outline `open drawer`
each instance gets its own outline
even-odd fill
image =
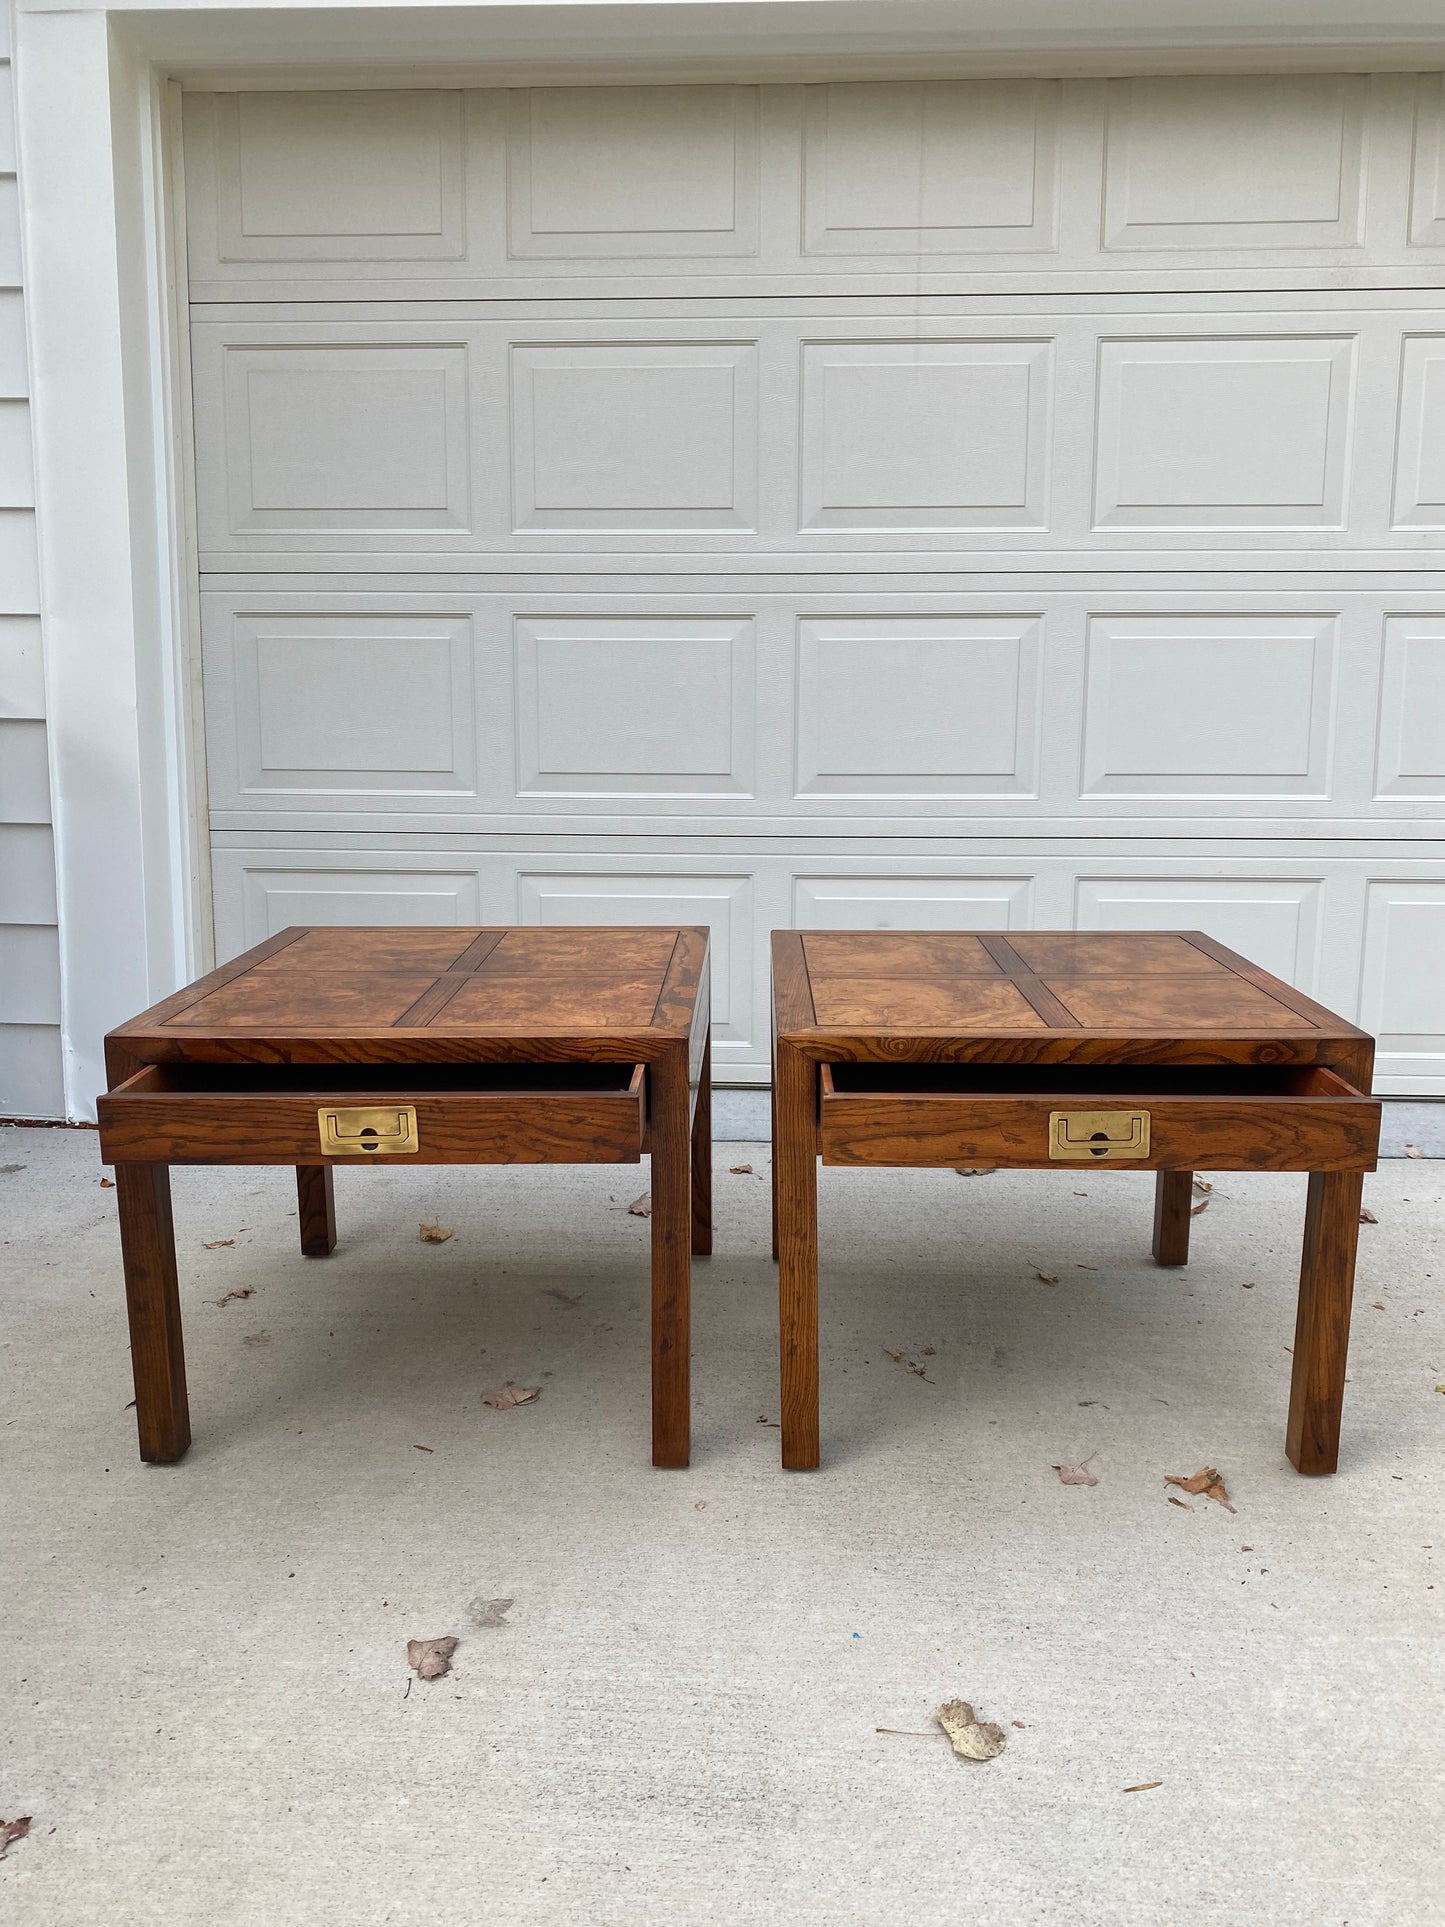
[[[610,1163],[639,1161],[646,1130],[645,1067],[601,1064],[422,1066],[297,1065],[242,1067],[191,1063],[149,1065],[98,1100],[101,1154],[105,1162],[304,1164],[378,1162],[451,1163]]]
[[[1096,1163],[1136,1169],[1291,1170],[1318,1172],[1374,1168],[1378,1148],[1381,1105],[1327,1068],[1192,1066],[1142,1067],[836,1063],[821,1066],[820,1143],[824,1163],[848,1165],[955,1166],[967,1164],[1073,1169]]]

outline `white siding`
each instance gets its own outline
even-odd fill
[[[60,1116],[64,1110],[59,1027],[60,988],[34,525],[34,500],[21,269],[11,62],[0,54],[0,1116]],[[8,47],[8,13],[0,5],[0,48]]]

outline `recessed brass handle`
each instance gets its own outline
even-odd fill
[[[1150,1114],[1145,1110],[1128,1111],[1075,1111],[1050,1113],[1049,1122],[1049,1154],[1051,1159],[1078,1161],[1118,1161],[1143,1159],[1150,1154]]]
[[[321,1151],[328,1156],[393,1155],[419,1152],[419,1142],[415,1106],[387,1105],[381,1106],[324,1107],[317,1111]]]

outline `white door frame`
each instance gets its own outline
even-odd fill
[[[224,11],[193,0],[127,0],[86,11],[65,0],[20,0],[16,15],[16,79],[48,727],[58,883],[65,1091],[68,1116],[93,1119],[106,1030],[172,990],[209,963],[209,891],[195,627],[184,264],[172,172],[177,76],[228,85],[472,84],[533,79],[846,76],[908,71],[1003,73],[1054,70],[1109,72],[1445,65],[1437,0],[1396,0],[1394,40],[1382,43],[1368,0],[1309,0],[1281,24],[1276,0],[1243,0],[1226,34],[1190,28],[1198,0],[1095,0],[1087,33],[1075,26],[1076,0],[910,0],[911,35],[901,40],[895,0],[776,0],[776,31],[756,0],[589,0],[569,7],[568,37],[560,44],[541,11],[563,0],[518,0],[428,11],[428,65],[418,68],[406,6],[324,5],[300,16],[283,0]]]

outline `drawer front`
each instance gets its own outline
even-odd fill
[[[380,1092],[215,1092],[161,1088],[153,1067],[98,1100],[101,1154],[107,1163],[132,1161],[271,1164],[622,1163],[639,1161],[644,1141],[644,1075],[638,1066],[629,1088],[614,1091]]]
[[[1091,1162],[1121,1169],[1295,1170],[1317,1172],[1374,1168],[1378,1149],[1381,1105],[1360,1094],[1247,1097],[1132,1094],[1126,1102],[1082,1099],[1078,1093],[1013,1095],[835,1092],[825,1068],[820,1135],[822,1160],[829,1164],[921,1166],[994,1165],[1047,1168],[1077,1173]]]

